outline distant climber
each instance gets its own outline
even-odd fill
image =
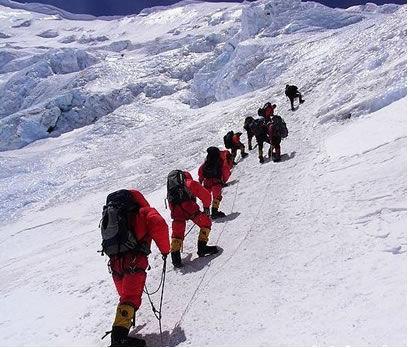
[[[192,179],[190,172],[178,170],[174,170],[168,174],[167,183],[167,197],[173,221],[172,226],[171,255],[172,263],[175,268],[179,268],[183,267],[181,259],[181,251],[183,244],[186,225],[187,220],[192,220],[200,229],[197,246],[197,253],[199,257],[218,253],[218,248],[215,246],[208,246],[207,244],[212,224],[209,207],[211,203],[211,193],[199,183]],[[196,202],[196,196],[203,202],[204,212],[200,211],[200,207]]]
[[[237,164],[235,160],[236,159],[237,151],[240,150],[241,156],[243,158],[247,157],[248,155],[249,154],[245,152],[245,146],[240,140],[240,136],[242,135],[241,131],[236,133],[232,131],[229,131],[224,137],[224,144],[227,149],[231,149],[232,160],[234,165],[236,165]]]
[[[268,135],[266,123],[264,118],[259,118],[255,119],[249,115],[245,120],[244,124],[244,128],[247,132],[249,149],[252,149],[252,139],[255,135],[258,147],[258,155],[260,163],[264,163],[263,150],[263,146],[264,142],[270,143]]]
[[[298,90],[298,87],[294,85],[286,85],[285,91],[285,95],[289,98],[291,105],[291,110],[293,111],[295,110],[294,106],[294,102],[295,98],[299,98],[299,102],[301,105],[304,101],[301,94]]]
[[[247,116],[249,117],[246,117],[243,128],[246,130],[247,134],[248,148],[250,152],[253,148],[252,143],[252,139],[254,136],[255,135],[251,126],[251,125],[254,120],[255,119],[251,116]]]
[[[266,123],[269,122],[270,122],[271,118],[274,114],[274,112],[276,108],[276,104],[272,104],[269,102],[267,102],[262,108],[258,109],[258,115],[264,118]]]
[[[222,188],[228,180],[230,175],[230,170],[227,165],[223,160],[220,155],[220,150],[216,147],[209,147],[207,150],[207,156],[205,161],[200,167],[198,173],[199,178],[199,182],[203,184],[206,189],[212,193],[212,201],[211,218],[214,219],[221,218],[227,216],[223,212],[219,210],[220,203],[222,199]]]
[[[135,312],[139,309],[146,278],[146,270],[148,266],[148,257],[152,240],[154,240],[165,261],[170,250],[168,227],[165,221],[156,209],[152,208],[141,193],[135,190],[120,190],[108,195],[103,211],[101,223],[102,243],[102,252],[110,257],[108,265],[115,285],[120,298],[111,332],[111,347],[136,346],[145,346],[146,342],[142,339],[128,336],[129,331],[135,320]]]
[[[269,157],[275,162],[281,161],[281,149],[280,145],[282,138],[286,138],[288,136],[288,132],[286,124],[282,118],[278,115],[274,115],[271,120],[267,125],[267,131],[270,144],[270,148],[268,152]]]

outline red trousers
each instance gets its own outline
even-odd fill
[[[190,219],[189,218],[183,217],[175,217],[172,223],[172,238],[176,238],[182,240],[184,240],[185,229],[186,227],[186,221]],[[211,228],[211,220],[209,216],[199,210],[197,210],[197,212],[191,219],[195,224],[201,228]]]
[[[109,263],[112,274],[113,280],[120,298],[119,300],[119,304],[130,304],[137,310],[140,306],[144,287],[146,279],[147,257],[143,255],[126,254],[121,256],[113,256]]]
[[[203,183],[205,185],[203,185],[212,195],[213,200],[221,200],[222,198],[222,186],[219,179],[205,179]]]
[[[204,213],[200,211],[200,208],[196,202],[192,201],[187,201],[178,206],[171,207],[171,216],[173,220],[172,225],[172,238],[176,238],[182,240],[184,240],[185,229],[187,220],[192,220],[195,224],[201,228],[211,228],[212,222],[209,216]]]

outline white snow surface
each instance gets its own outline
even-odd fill
[[[172,6],[152,8],[136,16],[106,19],[77,17],[55,9],[23,6],[0,0],[0,198],[0,259],[3,271],[0,277],[0,344],[8,346],[107,346],[100,338],[111,326],[118,299],[104,259],[96,252],[100,247],[99,219],[106,194],[121,188],[136,188],[143,192],[171,225],[169,213],[163,205],[167,172],[176,168],[190,170],[195,177],[209,145],[222,145],[222,136],[230,129],[242,131],[243,120],[268,101],[275,102],[289,129],[289,137],[282,142],[283,162],[259,164],[256,149],[235,168],[220,207],[230,216],[228,220],[214,223],[209,242],[223,249],[219,255],[203,259],[196,256],[197,227],[186,237],[183,255],[187,266],[179,272],[168,266],[163,311],[163,344],[174,346],[308,346],[313,345],[406,346],[406,238],[406,6],[369,4],[344,10],[328,8],[313,2],[266,0],[240,4],[185,1]],[[157,322],[145,297],[136,317],[135,335],[142,334],[151,345],[161,345]],[[283,92],[286,83],[297,84],[307,101],[292,113]],[[160,281],[161,256],[154,247],[147,284],[151,291]]]

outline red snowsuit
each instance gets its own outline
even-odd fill
[[[227,167],[231,170],[233,167],[233,162],[231,153],[227,150],[223,150],[221,151],[220,152],[220,156],[222,160],[226,163]]]
[[[237,153],[237,151],[239,150],[241,151],[241,155],[242,157],[245,152],[245,148],[244,144],[240,141],[240,137],[241,133],[235,133],[232,138],[232,146],[231,153],[233,161],[234,163]]]
[[[232,138],[232,142],[233,148],[240,149],[243,145],[240,140],[240,134],[235,133]]]
[[[200,211],[200,207],[195,200],[188,200],[177,205],[169,204],[171,212],[171,216],[173,220],[172,225],[172,239],[171,250],[172,252],[180,250],[182,246],[187,220],[192,220],[200,229],[199,240],[208,241],[208,237],[212,223],[210,217],[205,213]],[[211,201],[211,193],[199,183],[193,180],[191,174],[187,172],[184,172],[185,176],[185,185],[188,191],[195,197],[199,198],[202,202],[204,208],[209,208]]]
[[[220,155],[220,173],[221,173],[219,178],[205,178],[203,172],[204,167],[205,163],[200,166],[198,173],[199,178],[199,182],[202,183],[205,188],[212,193],[213,200],[212,207],[218,209],[220,202],[222,199],[222,185],[227,182],[230,176],[231,172],[227,164],[223,161]]]
[[[270,122],[273,115],[274,115],[274,111],[276,107],[276,104],[273,104],[265,108],[265,117],[264,115],[265,121],[266,123]]]
[[[120,297],[119,304],[130,304],[137,310],[141,304],[141,299],[146,278],[146,273],[145,271],[148,266],[148,259],[147,255],[140,253],[129,252],[124,254],[111,256],[109,264],[115,285]],[[135,190],[130,190],[135,201],[140,207],[139,211],[129,218],[129,224],[137,239],[141,243],[145,242],[150,249],[151,242],[154,241],[162,254],[169,254],[170,248],[167,224],[157,210],[149,206],[149,204],[141,193]]]

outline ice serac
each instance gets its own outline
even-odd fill
[[[357,75],[355,90],[363,89],[379,75],[378,71],[388,72],[396,84],[386,100],[403,96],[404,87],[398,82],[397,69],[392,69],[387,62],[404,62],[405,45],[393,48],[394,41],[405,34],[398,30],[398,22],[403,16],[404,8],[377,7],[373,10],[332,9],[313,2],[267,0],[242,4],[207,4],[204,8],[200,2],[188,1],[163,8],[159,7],[144,11],[139,15],[106,21],[98,19],[80,22],[51,14],[43,9],[38,12],[27,11],[29,7],[3,1],[2,5],[9,5],[19,10],[5,10],[3,23],[0,28],[5,37],[5,47],[0,54],[0,113],[2,137],[0,141],[0,150],[17,149],[43,137],[55,136],[93,123],[122,106],[146,97],[151,100],[171,95],[194,109],[259,90],[268,86],[285,84],[295,76],[302,76],[303,86],[314,90],[326,88],[330,91],[332,85],[349,78],[353,74]],[[331,103],[323,103],[320,122],[344,116],[330,114]],[[59,107],[58,100],[77,95],[72,104]],[[14,28],[24,21],[30,21],[30,30],[21,35],[22,27]],[[367,108],[355,106],[353,110],[345,110],[344,114],[365,112]],[[365,67],[356,52],[361,50],[369,60]],[[340,69],[330,69],[330,65],[338,65]],[[134,86],[143,86],[136,91]],[[375,51],[381,53],[374,58]],[[20,37],[19,46],[15,41]]]
[[[254,2],[243,8],[240,18],[241,25],[238,33],[230,39],[216,59],[197,72],[192,87],[192,105],[201,107],[215,100],[222,100],[238,96],[254,90],[261,89],[267,84],[273,84],[280,80],[281,75],[288,75],[295,70],[300,70],[308,56],[314,56],[313,50],[317,41],[332,34],[328,41],[332,41],[332,47],[341,55],[341,46],[337,47],[333,44],[338,39],[334,35],[348,36],[349,29],[358,31],[354,25],[362,21],[363,17],[357,13],[349,13],[343,10],[329,8],[317,3],[296,1],[276,1]],[[311,71],[314,66],[307,66]]]
[[[244,37],[252,37],[258,34],[259,32],[268,28],[278,26],[282,19],[289,20],[293,13],[301,8],[301,0],[270,0],[272,1],[259,2],[253,3],[243,9],[241,19],[242,26],[241,33]]]

